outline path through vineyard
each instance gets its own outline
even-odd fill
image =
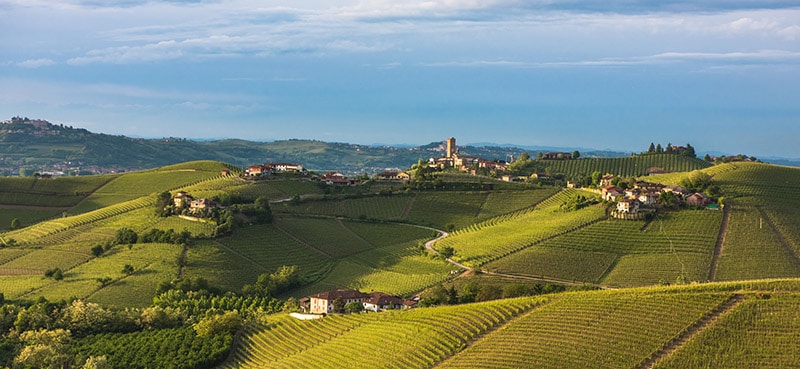
[[[718,259],[722,252],[727,232],[730,215],[730,206],[723,206],[723,217],[720,225],[720,229],[714,251],[712,255],[711,266],[709,272],[708,280],[712,281],[716,278],[716,274],[718,265]]]

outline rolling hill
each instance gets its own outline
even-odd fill
[[[577,195],[593,198],[593,192],[512,182],[490,189],[462,191],[464,180],[485,184],[492,179],[467,176],[442,176],[444,190],[419,190],[370,182],[358,191],[335,191],[301,176],[249,182],[219,172],[237,168],[215,161],[193,161],[145,171],[111,175],[51,178],[0,178],[0,221],[21,220],[22,228],[0,232],[0,293],[7,302],[27,304],[37,301],[81,301],[136,314],[154,310],[153,301],[165,283],[203,280],[248,321],[234,346],[232,336],[222,333],[202,342],[187,325],[152,332],[182,339],[213,352],[215,366],[234,348],[223,367],[324,367],[345,361],[352,367],[376,366],[376,358],[384,367],[546,367],[551,368],[616,367],[658,368],[796,366],[800,360],[795,350],[786,350],[800,330],[794,315],[800,301],[800,215],[800,169],[753,163],[731,163],[694,169],[707,173],[724,194],[725,209],[664,211],[651,220],[609,220],[601,203],[566,212],[561,206]],[[605,290],[561,293],[375,314],[331,316],[316,322],[301,322],[275,312],[274,301],[243,302],[242,288],[287,265],[296,265],[299,284],[280,296],[297,297],[335,288],[354,288],[412,296],[426,289],[458,285],[460,295],[477,286],[494,284],[496,299],[510,286],[558,283]],[[198,197],[221,196],[249,203],[262,196],[270,200],[274,221],[257,225],[245,217],[232,233],[211,238],[217,224],[156,215],[157,193],[184,190]],[[74,337],[75,355],[108,355],[115,367],[130,367],[110,347],[160,339],[132,328],[114,328],[114,335]],[[154,230],[184,232],[194,237],[190,242],[113,242],[124,228],[141,235]],[[462,269],[431,256],[421,245],[448,230],[452,233],[434,244],[435,249],[453,248],[454,258],[473,271],[453,280]],[[19,311],[0,308],[2,328],[36,323],[18,318]],[[647,179],[675,185],[692,172],[676,172]],[[611,173],[626,173],[637,158],[627,158],[608,168]],[[191,290],[171,292],[200,310]],[[584,171],[582,160],[574,160],[573,171]],[[198,322],[186,312],[183,321]]]

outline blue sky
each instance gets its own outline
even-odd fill
[[[762,156],[800,157],[800,8],[796,1],[744,0],[722,1],[675,1],[459,0],[296,1],[238,0],[202,1],[0,0],[3,29],[0,35],[0,118],[22,115],[85,128],[95,132],[149,137],[238,138],[257,140],[304,138],[357,143],[424,144],[455,135],[460,143],[485,142],[640,151],[653,142],[694,145],[699,151],[717,151]]]

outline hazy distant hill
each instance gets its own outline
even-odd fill
[[[256,142],[234,139],[201,142],[178,138],[145,139],[94,133],[84,129],[61,125],[55,125],[43,120],[31,120],[27,118],[14,118],[0,124],[0,172],[4,175],[16,174],[19,168],[25,168],[29,171],[73,170],[97,171],[101,169],[132,170],[152,168],[194,160],[217,160],[240,166],[273,161],[298,162],[313,170],[337,170],[350,173],[374,173],[382,170],[407,168],[418,160],[441,156],[444,152],[440,142],[414,148],[401,148],[324,142],[312,140],[289,140],[269,142]],[[491,159],[507,159],[520,155],[524,150],[519,148],[477,147],[461,147],[462,152]]]

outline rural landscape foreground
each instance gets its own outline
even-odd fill
[[[78,176],[40,172],[0,179],[0,368],[322,368],[327,367],[468,368],[800,368],[800,168],[771,165],[743,155],[700,159],[690,145],[643,145],[642,152],[615,158],[588,157],[578,152],[524,152],[511,159],[478,157],[450,138],[396,170],[346,175],[330,167],[312,171],[301,163],[261,161],[242,166],[213,160],[188,161],[146,170]],[[8,151],[19,135],[4,138],[3,149]]]

